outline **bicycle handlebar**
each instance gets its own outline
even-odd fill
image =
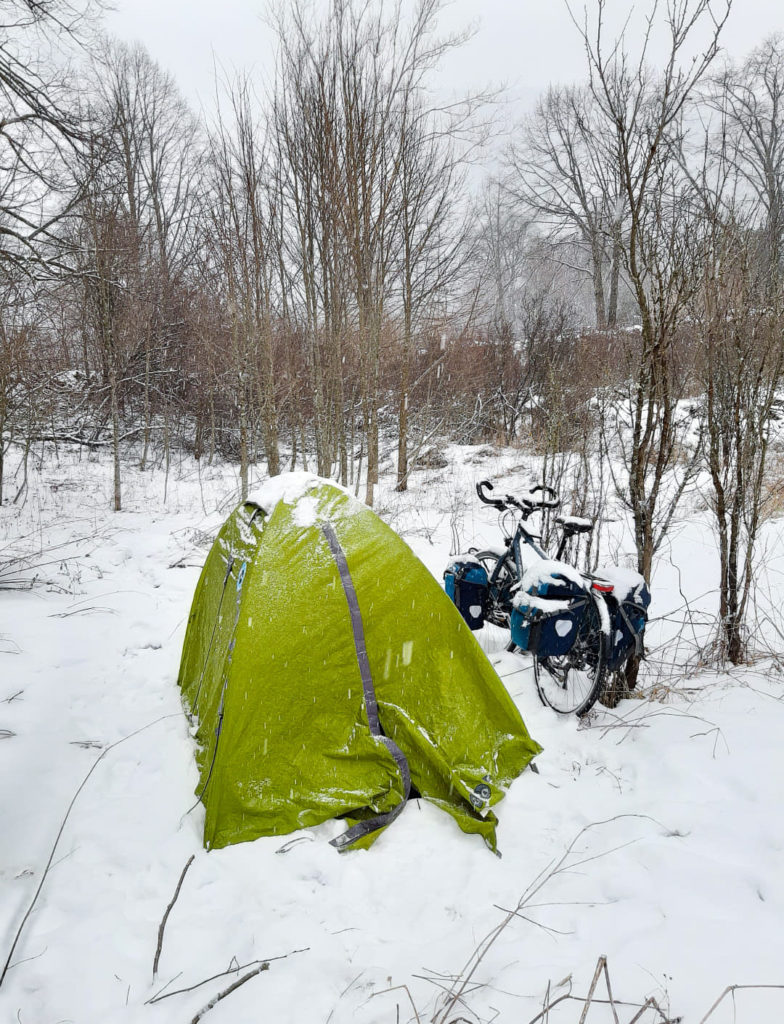
[[[545,508],[556,508],[560,506],[560,499],[558,494],[553,488],[546,485],[536,485],[528,492],[533,495],[538,492],[542,492],[543,496],[540,500],[533,503],[538,507]],[[549,498],[545,497],[545,493],[549,495]]]
[[[505,511],[511,506],[515,507],[526,516],[536,509],[556,508],[560,507],[560,500],[556,490],[546,485],[537,485],[530,489],[527,495],[519,499],[508,494],[502,499],[486,497],[485,489],[490,491],[494,490],[492,483],[486,479],[476,484],[476,492],[479,498],[483,503],[491,505],[500,511]],[[533,496],[541,491],[542,497],[537,499]]]
[[[492,483],[486,479],[476,484],[476,492],[479,498],[483,503],[491,505],[495,507],[500,511],[504,511],[506,508],[506,503],[498,499],[489,498],[484,494],[483,489],[486,488],[491,491],[494,489]]]

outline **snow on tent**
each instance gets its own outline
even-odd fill
[[[514,703],[452,602],[407,545],[367,507],[332,483],[307,474],[293,473],[272,479],[254,499],[242,503],[223,525],[205,562],[190,613],[179,677],[185,705],[195,721],[200,779],[197,792],[206,809],[204,839],[207,849],[292,831],[341,816],[349,828],[332,842],[339,849],[367,847],[415,792],[452,814],[464,832],[479,833],[494,850],[496,818],[491,809],[540,748],[529,736]]]

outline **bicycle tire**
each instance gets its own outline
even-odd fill
[[[541,657],[534,655],[534,676],[538,694],[543,704],[560,714],[585,715],[594,705],[602,692],[607,671],[607,638],[601,624],[602,618],[598,603],[602,599],[594,594],[579,626],[574,645],[567,654],[559,657]]]
[[[486,620],[495,625],[508,629],[510,625],[511,605],[511,588],[517,582],[516,575],[510,571],[508,565],[504,565],[497,581],[489,586],[485,614]],[[474,556],[484,568],[490,580],[500,558],[496,552],[489,550],[475,552]]]

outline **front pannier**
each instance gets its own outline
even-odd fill
[[[467,556],[458,556],[448,566],[444,573],[445,591],[455,604],[466,622],[473,631],[483,627],[488,590],[488,578],[486,570],[477,560]]]

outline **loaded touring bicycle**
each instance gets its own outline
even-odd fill
[[[528,524],[533,512],[559,509],[561,500],[552,488],[538,485],[523,496],[489,497],[494,488],[490,481],[481,481],[476,488],[480,500],[502,512],[502,526],[513,516],[514,530],[506,530],[503,548],[474,550],[454,557],[445,571],[445,588],[472,630],[481,629],[486,621],[510,630],[509,650],[520,650],[532,655],[537,690],[542,701],[559,713],[585,714],[598,699],[609,675],[621,671],[631,657],[641,657],[650,593],[642,575],[619,567],[605,567],[595,574],[582,572],[562,559],[570,539],[593,530],[590,520],[562,515],[555,520],[561,528],[561,539],[554,559],[549,557],[539,545],[540,536]]]

